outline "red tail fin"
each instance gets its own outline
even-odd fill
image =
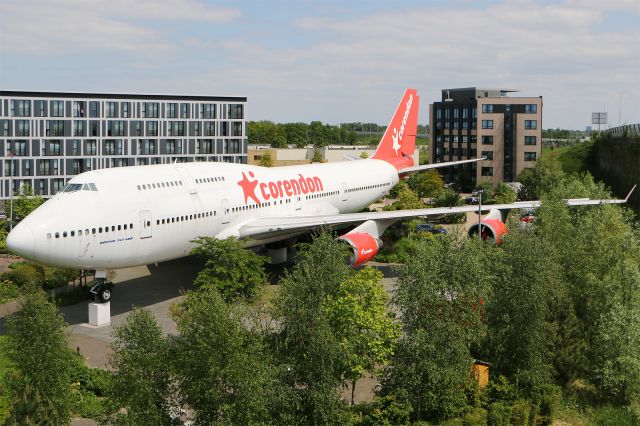
[[[390,123],[377,148],[376,152],[372,158],[387,161],[400,168],[414,165],[412,157],[415,147],[415,140],[417,132],[417,125],[419,105],[419,98],[415,89],[407,89]]]

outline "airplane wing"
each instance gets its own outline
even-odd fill
[[[447,162],[437,163],[408,167],[403,168],[398,171],[399,174],[403,174],[430,169],[446,167],[456,165],[475,162],[481,161],[486,159],[486,157],[481,157],[483,158],[464,160]]]
[[[310,216],[299,216],[256,218],[228,228],[216,237],[225,238],[233,236],[241,239],[248,238],[260,239],[276,235],[308,230],[324,226],[332,226],[344,224],[354,224],[369,221],[394,221],[410,217],[437,216],[460,213],[496,210],[503,210],[529,208],[538,208],[542,203],[538,200],[511,203],[509,204],[475,205],[390,211],[337,214]],[[626,203],[634,187],[625,199],[571,199],[565,200],[568,206],[577,206]]]

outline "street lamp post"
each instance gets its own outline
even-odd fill
[[[9,187],[10,193],[10,216],[9,225],[10,231],[12,230],[13,226],[13,186],[14,162],[13,158],[15,155],[14,151],[9,149],[8,156],[10,159],[10,189]]]
[[[481,221],[481,216],[482,198],[483,190],[480,190],[476,191],[478,194],[478,238],[481,242],[482,238]]]

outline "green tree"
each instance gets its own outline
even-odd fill
[[[273,144],[276,139],[278,131],[277,125],[272,122],[268,121],[260,121],[256,122],[248,122],[248,143],[254,145],[269,145]]]
[[[319,148],[328,145],[330,141],[329,136],[327,133],[327,128],[319,121],[312,121],[309,126],[309,137],[310,143],[314,145],[314,147]]]
[[[22,189],[20,195],[13,200],[13,217],[15,221],[19,221],[24,218],[34,210],[46,201],[40,196],[35,196],[30,186],[26,185]]]
[[[518,176],[518,180],[525,186],[519,192],[518,197],[522,200],[531,200],[538,199],[543,194],[550,193],[565,177],[560,164],[555,157],[543,157],[537,161],[534,170],[526,169]]]
[[[40,401],[48,406],[47,415],[52,424],[67,424],[70,419],[71,393],[70,382],[70,373],[73,363],[73,354],[69,349],[65,330],[67,325],[54,304],[48,301],[44,291],[32,289],[20,299],[18,312],[7,319],[7,331],[8,339],[6,347],[9,359],[15,367],[16,375],[9,383],[15,399],[22,399],[26,395],[37,395]],[[21,404],[16,404],[13,409],[18,409]]]
[[[273,161],[270,153],[269,152],[265,152],[261,157],[259,164],[260,166],[265,167],[273,167]]]
[[[271,414],[283,409],[280,405],[271,409],[281,399],[280,388],[274,377],[275,372],[268,363],[269,357],[258,336],[247,330],[242,318],[232,306],[228,306],[215,288],[205,288],[200,291],[188,293],[186,299],[178,305],[173,314],[179,333],[173,349],[173,366],[183,402],[194,410],[196,424],[270,424],[272,419]]]
[[[555,349],[558,342],[558,321],[557,314],[568,301],[562,283],[561,267],[552,254],[554,249],[531,232],[520,232],[513,230],[504,240],[498,257],[494,258],[493,266],[496,278],[492,294],[486,305],[485,317],[489,329],[485,343],[486,352],[496,372],[505,375],[531,394],[553,379],[555,374],[553,362]]]
[[[327,296],[324,306],[324,311],[331,327],[341,344],[345,357],[343,361],[342,376],[351,382],[351,405],[354,400],[356,382],[367,372],[374,373],[377,366],[385,364],[392,354],[399,334],[399,326],[387,312],[387,295],[381,283],[383,276],[381,272],[370,267],[366,267],[349,277],[340,284],[337,294]]]
[[[309,424],[340,424],[346,421],[346,406],[340,401],[336,388],[342,381],[343,361],[345,357],[344,350],[333,330],[323,308],[327,297],[337,295],[341,285],[352,272],[344,260],[350,255],[345,245],[336,241],[330,233],[324,232],[316,236],[311,244],[301,247],[299,261],[291,272],[287,273],[281,281],[281,291],[275,302],[274,316],[279,324],[279,331],[275,337],[276,350],[281,364],[290,366],[290,372],[287,383],[294,389],[300,400],[298,414],[300,423]]]
[[[323,159],[322,151],[319,149],[315,149],[314,152],[313,156],[311,161],[314,163],[319,163],[324,162],[324,157]]]
[[[308,125],[304,123],[288,123],[283,125],[284,129],[284,132],[287,144],[294,145],[298,148],[303,148],[308,145],[309,141],[308,136]]]
[[[464,201],[461,199],[460,195],[451,188],[445,188],[438,192],[432,200],[433,205],[436,207],[451,207],[464,205]],[[443,220],[444,222],[449,223],[460,223],[464,221],[466,217],[464,213],[457,214],[447,215]]]
[[[410,188],[417,193],[420,198],[430,198],[435,196],[443,188],[444,182],[436,170],[429,170],[425,172],[415,173],[409,177],[408,182]]]
[[[274,133],[273,139],[271,143],[271,147],[276,148],[287,148],[287,144],[286,135],[284,129],[282,125],[277,125],[275,135]]]
[[[506,204],[515,202],[517,199],[516,193],[514,191],[511,187],[503,182],[499,182],[495,187],[493,191],[495,194],[495,202],[498,204]]]
[[[135,308],[130,314],[124,324],[115,327],[113,333],[115,340],[112,344],[113,353],[111,359],[111,366],[114,371],[110,397],[116,409],[126,408],[126,415],[121,415],[115,420],[128,424],[171,424],[171,419],[169,413],[171,389],[170,384],[170,363],[168,357],[168,346],[161,329],[150,312],[140,308]]]
[[[403,327],[397,348],[384,376],[382,395],[405,393],[413,406],[412,417],[414,421],[423,420],[438,421],[458,415],[466,406],[465,388],[471,379],[471,368],[473,360],[470,347],[478,342],[484,331],[482,320],[482,302],[486,299],[493,277],[488,267],[491,263],[489,254],[494,248],[476,240],[466,239],[459,241],[451,237],[418,241],[415,259],[399,268],[400,275],[393,301],[401,316]]]
[[[230,301],[237,298],[254,299],[260,287],[267,283],[267,276],[264,269],[266,258],[246,249],[241,241],[233,238],[221,240],[210,237],[199,237],[194,241],[198,244],[191,253],[206,259],[205,268],[197,274],[194,284],[198,287],[207,287],[218,288],[225,300]]]

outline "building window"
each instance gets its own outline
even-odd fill
[[[70,148],[71,150],[70,155],[74,156],[78,156],[81,155],[80,150],[80,141],[78,140],[72,140],[70,144],[71,145]]]
[[[446,108],[445,111],[445,119],[449,119],[450,117],[450,109]]]
[[[10,145],[11,147],[10,151],[11,150],[15,156],[27,156],[27,142],[25,141],[12,141]]]
[[[11,100],[11,115],[15,117],[29,117],[31,114],[31,100]]]
[[[64,136],[64,121],[60,120],[47,120],[46,123],[46,136]]]
[[[84,117],[84,102],[78,101],[74,101],[72,105],[73,114],[73,117]]]
[[[436,108],[436,117],[437,119],[441,119],[442,117],[442,109],[438,108],[437,110]]]
[[[143,122],[141,121],[132,121],[130,124],[131,127],[130,132],[132,136],[143,136]]]
[[[483,104],[482,107],[482,113],[493,113],[494,111],[494,105],[492,104]]]
[[[525,104],[525,113],[537,113],[537,105],[535,104]]]
[[[232,136],[242,136],[243,123],[241,122],[232,122],[231,135]],[[456,123],[453,124],[457,124],[457,121]]]
[[[73,136],[84,136],[85,134],[84,125],[85,127],[85,121],[78,120],[74,120],[73,123]]]
[[[138,154],[143,155],[151,155],[156,154],[156,140],[143,139],[138,142]]]
[[[204,125],[204,132],[203,136],[216,136],[215,126],[215,122],[205,122]]]
[[[121,140],[106,140],[105,142],[104,140],[103,151],[103,155],[122,155],[123,153],[122,142]]]
[[[486,157],[487,160],[493,160],[493,151],[481,151],[481,157]]]
[[[524,141],[525,145],[536,145],[536,136],[525,136]]]
[[[459,117],[459,110],[458,108],[454,108],[453,111],[453,117],[454,119],[458,119]]]
[[[54,179],[53,182],[53,192],[54,194],[61,190],[63,188],[64,184],[64,179]]]
[[[24,136],[28,137],[29,135],[29,121],[27,120],[16,120],[16,136]]]
[[[462,124],[462,128],[464,129],[468,129],[468,123],[467,121],[463,121]]]
[[[475,120],[477,117],[477,109],[478,108],[474,107],[472,109],[472,118]]]
[[[202,104],[201,107],[201,118],[206,119],[215,119],[216,117],[216,105],[214,104]]]
[[[46,101],[42,100],[36,100],[34,106],[34,112],[35,116],[40,117],[44,117],[45,115],[45,109]]]
[[[185,122],[183,121],[172,121],[170,122],[169,123],[168,132],[168,136],[185,136]]]
[[[481,175],[484,176],[493,176],[493,167],[482,167],[481,170]]]
[[[493,129],[493,120],[482,120],[482,129]]]
[[[158,136],[158,122],[156,121],[147,121],[146,124],[146,136]]]
[[[537,129],[537,120],[525,120],[525,129]]]
[[[115,102],[105,102],[105,117],[109,118],[113,118],[117,117],[117,106],[116,108],[117,103]]]
[[[91,120],[93,121],[89,121],[89,135],[95,137],[99,136],[99,122],[97,121]]]
[[[64,101],[51,101],[51,114],[49,114],[53,117],[63,117],[64,115]]]
[[[240,153],[241,145],[241,140],[237,139],[230,139],[225,141],[225,151],[223,151],[227,154],[235,154]]]
[[[166,117],[169,118],[177,118],[178,116],[178,104],[176,103],[167,103],[166,108]]]
[[[536,161],[536,152],[524,152],[524,161]]]
[[[482,144],[485,145],[493,145],[493,136],[485,135],[483,135],[482,138]]]
[[[187,103],[181,103],[180,106],[180,118],[189,118],[189,104]]]
[[[99,111],[98,102],[96,101],[90,101],[89,104],[89,116],[94,118],[100,116],[98,115]]]
[[[125,136],[125,121],[108,121],[107,137],[108,136]]]
[[[125,118],[129,118],[130,116],[130,103],[128,102],[122,102],[121,105],[122,113],[122,117]]]
[[[462,118],[464,119],[468,118],[468,108],[464,107],[463,109],[462,107]]]
[[[243,105],[241,104],[233,104],[229,105],[229,118],[232,119],[242,119],[243,117]]]
[[[165,143],[166,153],[169,154],[181,154],[182,152],[182,146],[180,141],[171,140],[167,140]]]
[[[97,153],[97,142],[94,140],[90,140],[86,142],[85,156],[86,155],[96,155]]]
[[[45,151],[45,155],[53,156],[57,156],[61,155],[61,142],[59,141],[49,141],[47,145],[47,149]]]
[[[39,174],[43,176],[51,175],[50,166],[50,160],[38,160],[39,164]]]
[[[197,153],[200,154],[212,154],[213,152],[213,141],[211,140],[198,140],[197,145]]]
[[[159,103],[155,102],[146,102],[142,103],[142,118],[159,118]]]

